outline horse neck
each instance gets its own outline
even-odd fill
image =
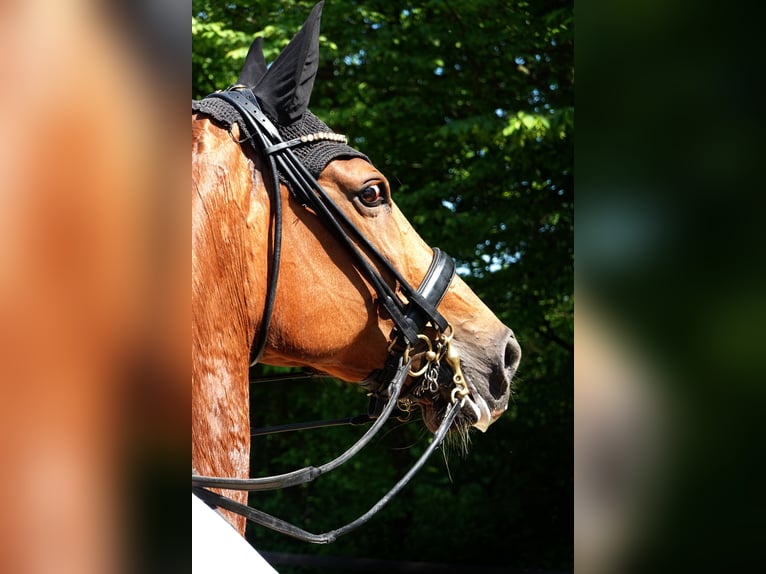
[[[261,213],[268,213],[268,205],[251,205],[252,198],[268,196],[253,190],[254,182],[251,166],[231,137],[205,120],[199,120],[193,123],[192,177],[193,181],[192,202],[192,461],[195,472],[216,476],[246,477],[249,473],[249,393],[248,372],[250,348],[262,302],[263,281],[255,270],[253,255],[265,252],[265,246],[255,244],[263,234],[253,230],[267,223]]]

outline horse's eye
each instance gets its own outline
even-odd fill
[[[375,184],[362,189],[359,193],[359,198],[363,204],[369,207],[374,207],[380,205],[384,199],[380,184]]]

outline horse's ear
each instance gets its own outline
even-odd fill
[[[241,73],[238,80],[238,84],[252,87],[267,73],[267,65],[263,54],[262,45],[262,38],[258,37],[253,42],[249,50]]]
[[[318,67],[319,45],[318,39],[323,0],[315,6],[303,26],[277,58],[255,87],[254,91],[269,114],[284,126],[291,125],[303,117],[308,105]]]

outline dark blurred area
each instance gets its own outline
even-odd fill
[[[0,388],[0,502],[4,515],[0,531],[0,571],[19,573],[82,573],[175,571],[188,569],[188,530],[181,528],[180,485],[169,484],[188,463],[188,216],[178,194],[189,173],[179,109],[188,94],[190,78],[188,15],[186,2],[33,1],[2,3],[0,9],[0,253],[0,346],[4,368]]]
[[[761,467],[763,448],[758,440],[765,396],[763,338],[757,331],[766,314],[757,157],[761,153],[757,59],[759,36],[757,19],[739,3],[670,2],[589,2],[577,4],[578,129],[576,152],[577,226],[576,237],[577,277],[575,472],[576,569],[583,572],[668,572],[745,571],[760,563],[759,554],[766,538]]]

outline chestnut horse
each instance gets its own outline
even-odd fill
[[[197,475],[248,478],[250,441],[248,369],[254,340],[259,341],[258,360],[264,364],[306,367],[346,381],[359,383],[384,366],[393,345],[397,325],[350,249],[302,199],[282,180],[274,190],[273,166],[252,144],[253,134],[245,134],[242,122],[198,105],[192,109],[192,466]],[[237,88],[251,93],[285,140],[304,136],[295,153],[359,235],[350,242],[365,251],[363,237],[394,269],[376,267],[390,289],[406,299],[415,295],[402,293],[402,284],[420,285],[429,271],[435,252],[423,241],[394,203],[389,182],[364,155],[348,146],[306,109],[317,68],[320,3],[298,33],[268,70],[257,39],[250,51]],[[506,410],[512,378],[520,360],[520,349],[512,331],[501,323],[458,276],[445,289],[438,313],[449,323],[453,352],[460,360],[451,369],[443,364],[437,373],[446,390],[460,371],[467,387],[456,426],[485,429]],[[450,400],[447,390],[418,399],[426,425],[434,431]],[[276,218],[280,218],[282,246],[272,313],[267,312],[276,238]],[[225,492],[237,501],[246,502],[246,492]],[[244,532],[244,518],[230,517],[240,532]],[[404,387],[414,386],[417,373],[412,373]],[[279,197],[285,209],[274,211],[274,203]],[[434,333],[433,318],[425,330]],[[428,349],[412,350],[425,357]]]

